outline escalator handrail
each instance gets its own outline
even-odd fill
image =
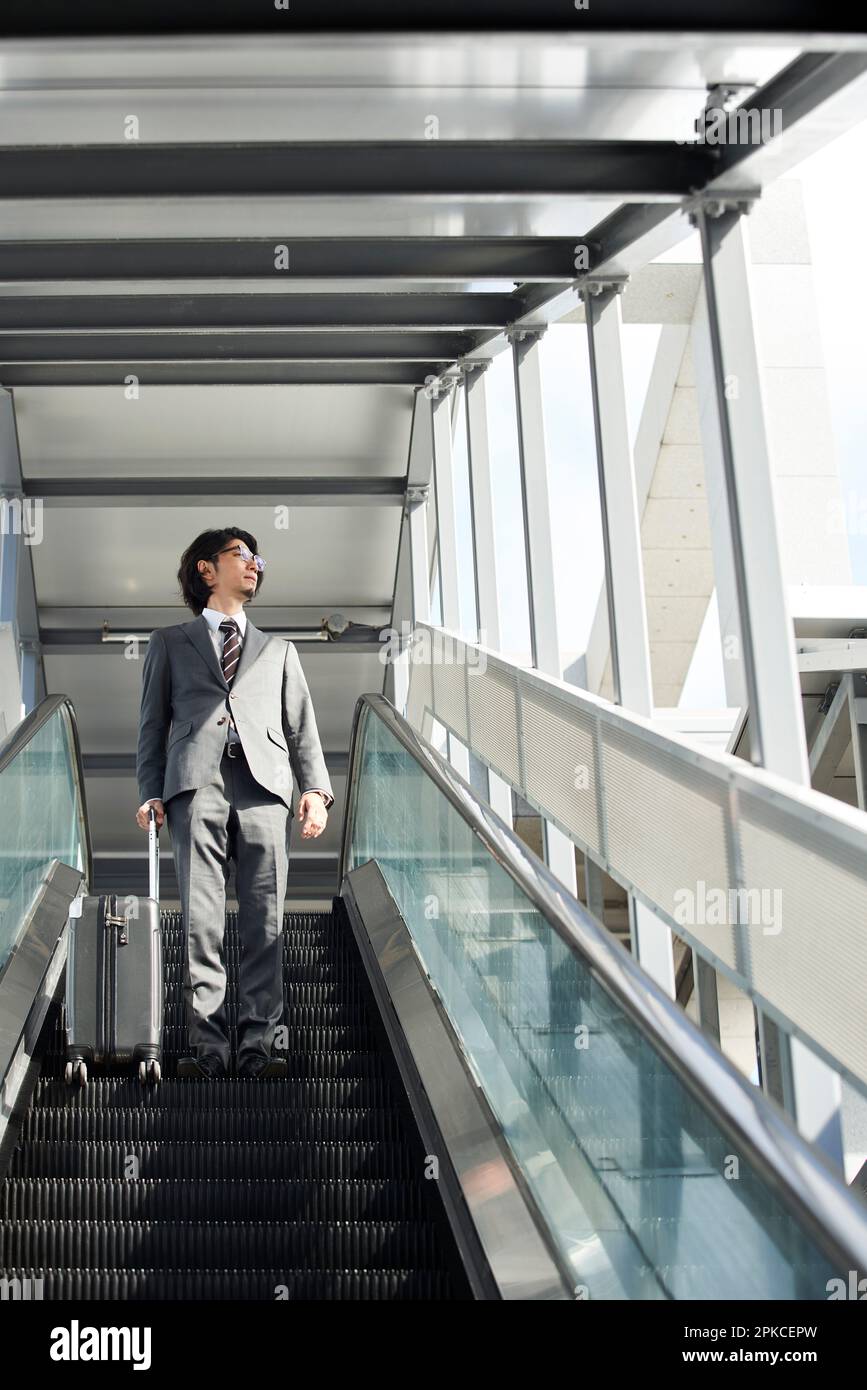
[[[425,741],[386,697],[377,692],[360,695],[354,711],[346,789],[346,806],[339,864],[339,886],[343,885],[357,803],[359,733],[365,709],[380,719],[468,824],[476,836],[572,951],[582,956],[601,983],[723,1131],[741,1145],[743,1155],[762,1176],[831,1260],[843,1262],[840,1269],[867,1269],[867,1211],[848,1190],[842,1177],[822,1154],[798,1134],[777,1104],[739,1073],[732,1063],[708,1040],[679,1007],[593,917],[441,754]]]
[[[83,765],[77,720],[73,703],[69,696],[63,693],[46,696],[0,743],[0,775],[4,772],[29,744],[38,731],[63,707],[71,729],[73,753],[73,774],[75,779],[80,813],[80,831],[84,852],[86,881],[86,891],[93,892],[93,852],[86,798]]]

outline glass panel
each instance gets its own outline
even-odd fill
[[[477,641],[479,628],[476,594],[472,509],[470,490],[469,464],[464,386],[456,387],[458,395],[453,436],[453,471],[456,523],[456,542],[458,565],[460,632],[469,641]]]
[[[74,748],[69,720],[64,708],[59,708],[0,775],[0,940],[0,971],[4,966],[17,941],[31,905],[43,881],[48,866],[53,857],[75,868],[85,861],[85,848],[81,840],[81,822],[78,795],[74,775]]]
[[[550,495],[552,553],[556,578],[557,619],[564,681],[593,691],[613,694],[608,670],[610,643],[602,522],[586,327],[576,324],[552,324],[540,340],[541,379]]]
[[[518,664],[531,664],[531,650],[529,604],[515,392],[513,355],[510,349],[494,357],[487,374],[486,396],[493,509],[494,542],[497,559],[496,576],[500,625],[500,651]]]
[[[349,868],[376,859],[498,1121],[577,1284],[592,1298],[827,1298],[826,1282],[838,1275],[729,1137],[679,1080],[582,959],[556,932],[381,720],[368,709],[363,716]]]

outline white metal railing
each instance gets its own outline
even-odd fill
[[[435,718],[615,879],[750,996],[789,1034],[799,1038],[867,1093],[867,814],[721,751],[701,749],[659,732],[650,721],[557,679],[514,665],[490,650],[430,624],[417,623],[408,653],[410,674],[406,719],[427,738]]]

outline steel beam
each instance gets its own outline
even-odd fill
[[[0,297],[0,345],[11,335],[44,333],[49,342],[58,342],[58,334],[121,333],[141,336],[141,341],[151,341],[151,334],[144,338],[145,329],[180,335],[195,330],[209,334],[225,329],[252,334],[257,330],[322,332],[328,330],[344,332],[371,329],[462,332],[468,329],[501,328],[512,321],[517,303],[511,293],[442,293],[289,293],[20,295]]]
[[[430,400],[433,450],[433,462],[435,473],[435,498],[437,533],[439,553],[439,576],[442,622],[444,627],[455,632],[461,632],[457,544],[457,532],[450,392],[435,392]]]
[[[4,359],[0,343],[0,386],[44,387],[93,386],[122,387],[133,379],[143,388],[149,386],[284,385],[379,385],[405,388],[418,386],[450,367],[449,359],[438,359],[425,362],[399,361],[253,361],[157,361],[146,359],[131,361],[103,361],[12,363]]]
[[[497,561],[493,511],[493,481],[489,444],[485,363],[465,367],[463,372],[466,427],[477,630],[479,643],[496,651],[500,649],[501,632],[497,583]],[[486,795],[492,807],[510,827],[513,823],[511,787],[491,769],[485,768],[487,775]]]
[[[499,0],[496,9],[481,0],[467,0],[444,14],[440,0],[417,0],[409,17],[402,0],[330,0],[327,17],[330,31],[407,37],[408,17],[413,27],[438,36],[443,30],[470,35],[490,31],[534,34],[543,31],[562,35],[564,43],[576,39],[621,45],[639,42],[665,53],[696,42],[695,35],[724,36],[730,45],[772,37],[797,39],[816,30],[858,43],[860,36],[853,32],[851,8],[827,3],[818,14],[811,0],[795,0],[759,7],[744,0],[732,0],[721,13],[703,11],[680,0],[665,0],[650,10],[639,0],[611,0],[598,10],[589,5],[577,14],[556,0],[536,0],[531,8],[524,0]],[[187,34],[200,39],[202,31],[202,12],[197,0],[150,0],[147,5],[120,9],[110,0],[83,0],[74,7],[62,0],[43,0],[37,11],[25,0],[6,0],[0,36],[30,38]],[[290,12],[267,5],[250,5],[249,0],[222,0],[207,12],[208,34],[255,36],[266,35],[271,42],[297,42],[297,36],[323,32],[323,13],[315,0],[294,0]],[[408,37],[426,39],[425,33]]]
[[[0,241],[0,282],[228,280],[267,280],[273,283],[319,279],[342,281],[366,278],[385,282],[450,282],[492,280],[521,283],[571,281],[574,277],[575,237],[429,237],[361,238],[345,237],[289,238],[52,240]],[[278,254],[288,267],[288,271],[277,269]]]
[[[386,664],[383,682],[383,692],[401,713],[405,712],[410,680],[411,651],[408,640],[415,626],[418,576],[428,574],[426,516],[431,462],[430,419],[427,398],[420,389],[414,395],[408,454],[406,478],[402,480],[403,510],[390,615],[393,644],[399,649]],[[425,621],[429,621],[429,592],[425,582],[421,599]],[[414,529],[416,533],[415,549],[413,539]]]
[[[588,281],[582,282],[581,293],[585,306],[603,541],[610,649],[615,702],[648,718],[653,714],[653,696],[643,570],[643,559],[635,473],[629,437],[621,342],[620,282]],[[676,992],[672,934],[667,925],[633,897],[629,898],[629,920],[634,954],[640,963],[672,998]]]
[[[828,793],[843,755],[848,747],[852,749],[857,804],[862,810],[867,809],[867,677],[862,673],[845,672],[842,677],[809,754],[811,781],[814,789]]]
[[[519,461],[528,594],[532,665],[561,680],[562,672],[556,604],[556,589],[552,545],[550,500],[545,442],[540,361],[541,331],[519,331],[510,335],[512,343]]]
[[[603,541],[613,683],[615,702],[648,718],[652,715],[653,703],[640,524],[638,513],[636,482],[629,436],[622,356],[619,286],[588,282],[582,290],[585,303]]]
[[[736,593],[740,651],[750,722],[751,761],[801,785],[810,785],[810,772],[799,679],[778,538],[772,472],[768,450],[750,294],[750,254],[742,206],[697,200],[691,212],[702,240],[705,303],[696,323],[700,355],[709,365],[711,379],[704,406],[711,432],[711,450],[723,474],[725,507],[730,539],[731,569]],[[843,1164],[841,1079],[831,1068],[796,1039],[760,1026],[760,1047],[770,1043],[771,1053],[760,1057],[763,1078],[789,1097],[799,1129],[839,1167]],[[790,1070],[791,1085],[783,1083]]]
[[[105,622],[111,632],[149,631],[188,621],[191,613],[182,605],[114,604],[107,602],[97,606],[78,604],[60,605],[48,604],[39,606],[39,622],[42,629],[54,630],[81,629],[99,630]],[[255,601],[256,626],[267,632],[319,630],[323,615],[322,606],[281,604],[261,595]],[[388,600],[362,605],[349,598],[346,603],[332,602],[330,611],[342,613],[351,623],[367,627],[385,628],[389,622],[390,604]]]
[[[430,623],[431,618],[431,587],[430,580],[432,560],[429,530],[429,505],[433,467],[433,425],[429,398],[425,390],[418,390],[415,395],[412,433],[407,476],[407,532],[411,577],[411,614],[413,629],[418,622]]]
[[[430,403],[433,456],[440,607],[443,627],[458,634],[462,631],[461,624],[456,506],[454,474],[454,446],[452,426],[452,391],[456,385],[453,380],[442,384],[444,389],[433,390]],[[448,738],[449,761],[466,780],[470,780],[469,751],[462,742],[449,733]]]
[[[494,650],[499,650],[501,641],[493,505],[493,482],[489,446],[486,384],[484,363],[464,369],[463,373],[471,519],[478,642]]]
[[[562,661],[559,641],[548,469],[545,440],[540,351],[541,331],[519,330],[510,334],[513,359],[517,433],[532,661],[533,667],[562,680]],[[545,857],[550,867],[574,896],[577,892],[575,848],[568,836],[542,817]]]
[[[0,147],[0,188],[4,199],[164,198],[309,196],[314,197],[535,197],[596,195],[634,200],[681,199],[714,176],[714,155],[704,147],[670,141],[534,140],[343,142],[341,141],[138,144],[134,142],[93,145]]]
[[[24,480],[24,496],[41,500],[50,506],[71,507],[101,507],[208,506],[243,498],[256,506],[273,500],[289,501],[295,506],[342,506],[346,505],[403,506],[406,482],[401,476],[367,477],[249,477],[241,475],[219,479],[212,471],[207,476],[165,477],[35,477]]]
[[[706,314],[696,326],[706,335],[705,352],[712,365],[713,389],[708,402],[723,474],[740,626],[743,665],[750,715],[752,760],[803,785],[809,783],[809,767],[798,674],[781,560],[751,304],[749,255],[742,213],[735,208],[723,211],[699,202],[693,213],[702,241]]]
[[[751,182],[766,183],[803,159],[812,149],[804,147],[799,124],[808,122],[819,107],[861,80],[867,72],[867,55],[861,45],[861,52],[856,48],[828,52],[808,51],[802,53],[730,113],[720,130],[717,145],[717,168],[707,191],[730,191]],[[780,117],[766,121],[769,134],[777,123],[778,134],[744,141],[741,135],[750,128],[746,113],[765,112],[771,118],[777,111]],[[829,142],[833,135],[825,119],[825,129],[820,131],[813,147]]]
[[[830,705],[825,714],[809,753],[810,779],[814,789],[828,793],[843,754],[852,742],[852,706],[854,691],[852,675],[848,672],[841,679]]]
[[[468,334],[450,332],[309,330],[305,331],[263,329],[259,331],[169,332],[61,332],[49,331],[37,333],[6,332],[0,335],[0,357],[9,364],[116,362],[125,365],[130,359],[180,363],[210,360],[298,362],[354,361],[359,362],[423,362],[433,359],[452,361],[474,345]]]
[[[134,637],[145,644],[149,639],[151,633],[146,627],[131,625],[127,627],[118,626],[112,629],[106,641],[102,629],[46,628],[42,630],[41,643],[43,654],[52,656],[63,655],[101,654],[105,656],[124,657],[124,644]],[[326,640],[316,631],[311,630],[309,635],[293,631],[291,641],[306,651],[331,655],[339,653],[369,654],[380,650],[382,644],[379,630],[355,632],[351,630],[338,640]],[[281,636],[287,629],[283,627],[263,627],[259,629],[268,635]]]
[[[696,184],[694,192],[731,190],[735,186],[756,188],[796,167],[813,152],[850,127],[859,115],[848,107],[850,102],[862,116],[867,114],[867,91],[863,80],[867,67],[867,42],[842,42],[842,52],[803,53],[732,111],[719,143],[713,145],[715,166],[706,184]],[[622,206],[580,238],[591,249],[590,273],[599,278],[633,273],[687,238],[693,230],[685,208],[673,210],[662,204],[648,203]],[[770,140],[757,144],[727,137],[746,110],[779,112]],[[563,290],[561,286],[537,287],[528,298],[528,308],[534,309]],[[852,103],[851,92],[857,93],[857,101]]]

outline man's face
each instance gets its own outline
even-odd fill
[[[244,559],[242,552],[248,549],[242,541],[229,539],[213,563],[216,570],[216,583],[212,588],[219,587],[222,592],[231,594],[242,602],[248,601],[255,595],[258,581],[258,572],[254,558]]]

